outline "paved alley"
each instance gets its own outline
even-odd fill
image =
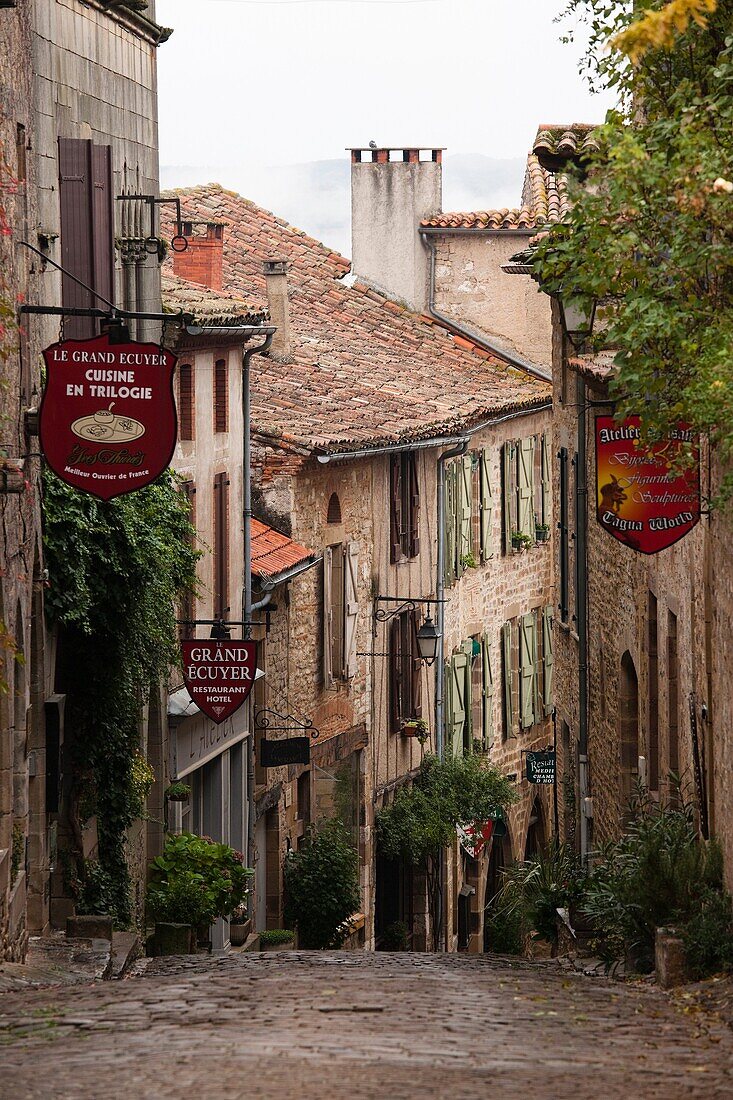
[[[524,1098],[528,1100],[637,1098],[728,1097],[733,1096],[733,1033],[710,1016],[678,1011],[658,989],[587,978],[552,964],[452,955],[291,952],[153,961],[142,974],[117,982],[7,994],[0,998],[0,1098],[9,1100],[53,1097],[58,1100],[157,1100],[184,1095],[195,1100],[297,1097],[309,1100],[372,1098]]]

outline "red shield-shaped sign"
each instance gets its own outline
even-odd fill
[[[176,360],[171,353],[155,344],[131,343],[110,344],[107,334],[84,341],[63,341],[44,350],[47,378],[40,411],[39,426],[41,449],[51,469],[66,483],[105,500],[142,488],[157,478],[170,464],[176,442],[177,424],[173,388],[173,371]]]
[[[630,417],[621,424],[609,416],[598,416],[596,423],[597,513],[598,522],[609,534],[635,551],[646,554],[654,554],[674,544],[694,528],[700,517],[700,493],[699,450],[697,437],[682,423],[669,439],[644,450],[640,445],[640,417]],[[676,465],[682,447],[691,447],[695,463],[680,470]]]
[[[485,822],[478,822],[465,826],[458,826],[459,839],[462,846],[472,858],[478,859],[492,836],[494,824],[493,819]]]
[[[256,643],[248,641],[224,640],[189,640],[182,643],[184,682],[193,701],[201,711],[218,724],[222,722],[237,710],[247,699],[254,683],[256,671]]]

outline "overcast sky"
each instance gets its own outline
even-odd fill
[[[581,47],[560,44],[561,29],[553,20],[564,0],[157,0],[157,21],[174,29],[173,37],[159,48],[160,149],[163,186],[218,180],[308,228],[307,196],[292,194],[303,189],[301,174],[261,173],[261,168],[345,157],[346,146],[365,144],[443,146],[451,153],[483,154],[495,158],[525,157],[539,122],[601,121],[608,102],[590,94],[577,69]],[[483,204],[514,205],[518,200],[522,172],[518,162],[511,198],[488,195]]]

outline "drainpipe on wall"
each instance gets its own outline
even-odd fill
[[[576,611],[579,659],[578,676],[579,729],[578,734],[580,815],[580,845],[582,863],[587,863],[589,852],[589,828],[590,810],[588,764],[588,634],[587,519],[588,499],[587,476],[587,434],[586,389],[584,380],[578,375],[576,381],[576,400],[579,411],[577,421],[576,493]]]

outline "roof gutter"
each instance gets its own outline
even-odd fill
[[[258,325],[224,326],[186,324],[185,329],[187,335],[194,336],[210,335],[214,336],[250,338],[259,335],[270,337],[276,332],[275,326]]]
[[[432,237],[436,235],[421,228],[419,232],[430,253],[430,263],[428,285],[428,314],[437,320],[450,331],[471,340],[483,349],[495,355],[512,366],[543,381],[552,383],[552,374],[544,371],[518,356],[497,345],[485,336],[458,322],[437,310],[435,306],[435,245]]]
[[[265,579],[260,579],[260,587],[263,592],[272,592],[276,587],[293,579],[318,564],[322,557],[320,554],[311,559],[297,564],[289,569]],[[255,610],[258,605],[253,605],[252,610]]]
[[[524,236],[531,238],[537,234],[538,228],[516,227],[493,228],[481,227],[421,226],[419,232],[425,236],[441,236],[445,235],[462,236],[466,235],[473,236],[480,236],[503,237],[508,235],[513,236]]]

